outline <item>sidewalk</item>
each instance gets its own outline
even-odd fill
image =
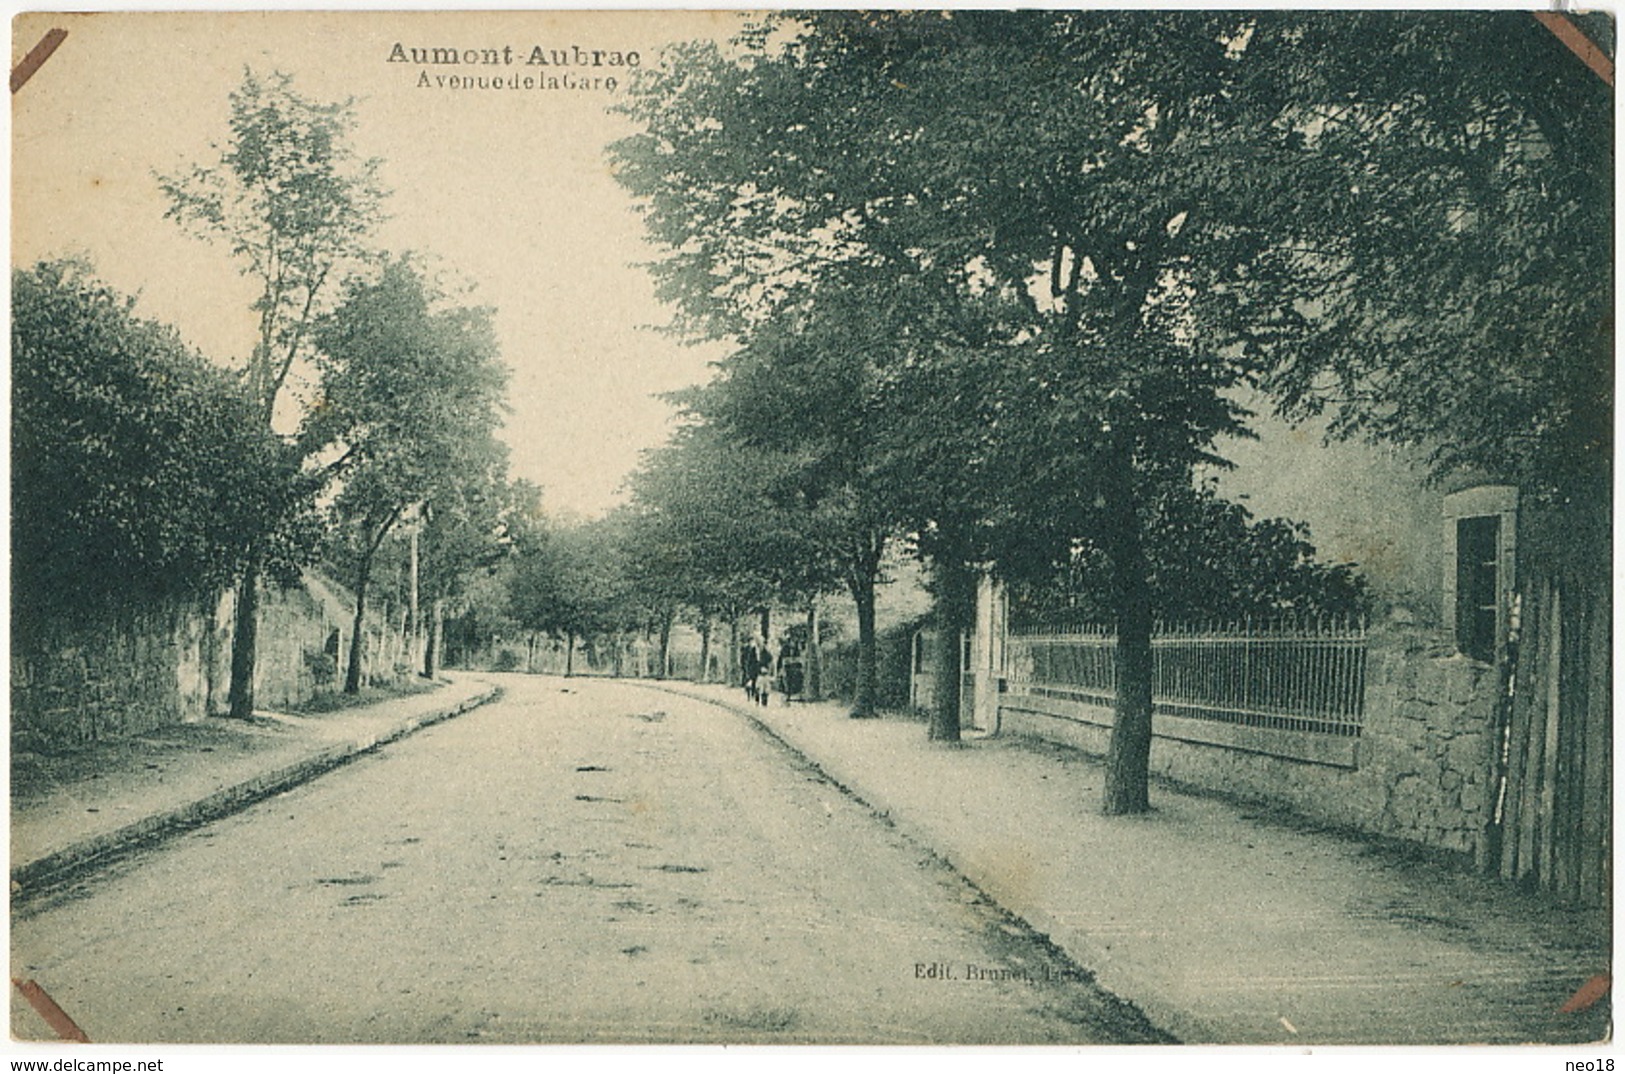
[[[235,811],[287,787],[303,782],[359,753],[476,706],[495,696],[495,687],[475,678],[456,676],[434,690],[307,717],[261,712],[252,722],[218,718],[174,725],[128,739],[109,742],[67,755],[14,754],[12,761],[10,844],[13,902],[89,861],[109,857],[169,830],[188,827]]]
[[[1077,751],[1013,738],[981,738],[957,748],[928,743],[923,723],[898,718],[855,721],[836,703],[748,706],[738,689],[665,683],[662,687],[722,703],[748,715],[913,838],[937,852],[993,899],[1037,928],[1116,995],[1140,1007],[1151,1021],[1187,1043],[1382,1044],[1593,1042],[1609,1035],[1609,997],[1575,1014],[1558,1012],[1583,983],[1611,970],[1610,921],[1605,913],[1574,910],[1379,844],[1154,783],[1152,813],[1111,819],[1099,814],[1103,769]],[[925,952],[921,960],[954,962],[954,952]]]

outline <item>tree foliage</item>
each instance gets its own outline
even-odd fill
[[[376,182],[377,161],[358,159],[348,144],[353,124],[352,102],[321,103],[300,95],[283,72],[264,76],[246,69],[241,85],[230,95],[229,136],[225,144],[213,146],[218,159],[159,180],[171,204],[167,215],[203,238],[222,241],[261,289],[253,309],[259,318],[257,339],[245,369],[249,390],[260,406],[262,420],[269,425],[287,376],[308,347],[308,330],[345,263],[365,255],[367,238],[379,220],[383,193]]]
[[[616,148],[620,179],[643,200],[650,235],[666,249],[654,272],[685,330],[739,345],[719,384],[719,414],[802,455],[806,478],[876,476],[886,522],[905,531],[932,566],[946,633],[955,633],[969,605],[968,569],[986,564],[1013,578],[1060,568],[1089,573],[1118,630],[1120,681],[1107,792],[1110,812],[1144,809],[1152,619],[1227,601],[1235,617],[1263,608],[1358,605],[1360,594],[1346,573],[1314,566],[1301,528],[1252,518],[1194,482],[1223,438],[1248,435],[1241,391],[1267,381],[1294,415],[1332,407],[1339,431],[1428,446],[1440,471],[1474,468],[1549,489],[1606,468],[1608,231],[1607,99],[1531,18],[1219,12],[816,12],[770,18],[728,46],[686,45],[641,76],[626,110],[641,130]],[[932,734],[952,737],[957,707],[949,689]],[[1533,86],[1509,75],[1523,63],[1541,75]],[[850,434],[870,412],[884,416],[879,427]],[[1577,87],[1584,107],[1560,107]]]
[[[378,220],[383,193],[375,183],[376,162],[357,160],[347,141],[353,121],[350,102],[325,104],[300,96],[284,73],[262,77],[247,69],[240,87],[231,94],[227,142],[213,147],[216,160],[158,180],[170,203],[167,215],[203,239],[222,242],[260,289],[252,308],[258,319],[257,338],[242,371],[260,425],[271,428],[291,373],[308,350],[310,327],[321,312],[346,262],[367,256],[366,239]],[[237,585],[230,696],[230,714],[242,719],[253,715],[260,565],[252,560]],[[304,474],[289,473],[289,492],[306,490]],[[266,543],[288,542],[294,534],[270,533]],[[263,546],[254,559],[266,560],[272,549]]]
[[[135,316],[132,299],[119,296],[75,263],[46,263],[12,273],[12,590],[19,626],[101,610],[127,603],[207,594],[237,577],[268,535],[303,533],[313,523],[302,498],[290,494],[289,474],[297,469],[282,444],[253,419],[254,404],[237,379],[186,347],[172,329]],[[282,567],[295,566],[306,541],[288,539],[273,548]]]
[[[613,513],[605,519],[548,527],[528,541],[516,558],[508,592],[508,614],[524,630],[573,641],[609,638],[646,625],[648,611],[635,597],[623,559],[625,516]]]
[[[786,460],[777,454],[729,440],[713,426],[693,425],[680,430],[669,445],[651,452],[631,480],[632,502],[628,517],[628,562],[641,592],[690,608],[700,617],[734,617],[760,605],[781,601],[800,604],[833,586],[835,574],[819,541],[818,519],[775,496],[785,478]]]
[[[947,632],[956,634],[970,607],[969,569],[1010,556],[1001,534],[1053,537],[1050,559],[1090,542],[1109,564],[1120,636],[1142,659],[1146,690],[1122,690],[1117,726],[1149,731],[1149,598],[1144,527],[1160,488],[1187,485],[1220,436],[1241,434],[1245,415],[1227,394],[1254,375],[1255,352],[1222,315],[1238,308],[1213,296],[1244,288],[1249,327],[1264,333],[1293,310],[1285,259],[1269,243],[1268,201],[1238,190],[1209,152],[1217,138],[1258,140],[1227,94],[1240,76],[1234,16],[1073,13],[816,13],[806,15],[782,51],[759,36],[749,60],[687,52],[647,81],[631,111],[647,130],[620,148],[627,185],[648,197],[650,231],[670,248],[662,284],[692,322],[713,333],[750,334],[852,294],[866,313],[835,313],[870,341],[892,424],[880,455],[894,514],[932,563]],[[958,701],[947,691],[933,736],[954,737]],[[1120,808],[1141,808],[1144,784],[1125,790]]]
[[[1335,19],[1272,12],[1258,21],[1275,46],[1259,56],[1255,92],[1271,101],[1275,126],[1296,131],[1316,167],[1307,188],[1321,204],[1291,222],[1303,237],[1298,270],[1317,287],[1303,330],[1279,356],[1271,383],[1294,414],[1328,412],[1336,433],[1410,445],[1426,453],[1437,475],[1471,473],[1517,484],[1534,499],[1603,502],[1611,468],[1613,251],[1613,110],[1611,89],[1526,11],[1472,13],[1343,13]],[[1612,24],[1606,18],[1585,24],[1612,46]]]
[[[1171,624],[1213,624],[1356,620],[1370,612],[1370,595],[1365,580],[1351,564],[1328,564],[1318,559],[1306,526],[1282,518],[1258,519],[1242,505],[1221,498],[1210,481],[1191,489],[1167,488],[1150,509],[1146,535],[1148,559],[1152,565],[1148,585],[1159,618]],[[1101,598],[1109,591],[1109,567],[1094,547],[1081,544],[1063,561],[1048,562],[1036,557],[1024,562],[1024,570],[1009,576],[1019,615],[1032,621],[1055,624],[1110,623],[1115,610]]]
[[[448,305],[406,258],[389,262],[377,279],[352,279],[339,306],[315,327],[321,390],[305,430],[314,441],[336,443],[340,486],[330,508],[336,525],[335,558],[351,567],[347,573],[357,593],[357,612],[346,691],[360,688],[362,627],[370,571],[383,542],[403,519],[428,507],[439,513],[454,513],[495,494],[505,477],[506,451],[495,438],[506,380],[488,310]]]

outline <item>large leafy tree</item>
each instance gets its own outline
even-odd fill
[[[1122,671],[1105,806],[1114,812],[1144,809],[1150,725],[1151,568],[1143,537],[1157,489],[1187,485],[1219,436],[1241,434],[1245,416],[1226,393],[1252,376],[1256,353],[1225,319],[1245,303],[1248,326],[1262,333],[1293,315],[1294,288],[1269,238],[1272,189],[1251,189],[1212,158],[1216,139],[1244,140],[1262,154],[1276,151],[1269,132],[1242,122],[1228,94],[1238,78],[1240,20],[1230,15],[962,13],[809,14],[786,49],[764,34],[747,63],[691,51],[645,91],[666,110],[636,112],[650,133],[622,149],[629,185],[650,194],[650,230],[674,248],[663,269],[666,292],[716,331],[744,332],[861,279],[866,297],[889,296],[882,372],[894,421],[883,456],[898,512],[931,562],[946,629],[956,634],[971,601],[971,567],[1019,554],[1065,558],[1080,541],[1096,547],[1109,565]],[[955,737],[958,701],[948,689],[932,735]]]
[[[243,270],[260,288],[253,307],[258,323],[257,337],[241,369],[258,424],[270,430],[286,397],[284,390],[302,359],[309,357],[310,329],[335,290],[346,263],[366,255],[368,237],[378,220],[383,194],[375,179],[376,162],[357,158],[348,142],[354,116],[349,102],[321,103],[300,95],[287,74],[258,75],[250,69],[230,98],[229,135],[210,161],[159,179],[170,204],[168,215],[199,237],[224,244]],[[230,694],[231,715],[245,718],[252,714],[260,569],[254,563],[270,554],[268,549],[252,559],[238,581]]]
[[[307,428],[320,440],[336,442],[342,482],[332,507],[356,596],[355,626],[344,689],[352,693],[360,689],[367,590],[373,565],[384,541],[405,518],[430,506],[435,515],[458,509],[501,484],[506,454],[495,438],[506,380],[488,310],[449,305],[406,258],[389,262],[377,279],[355,279],[347,287],[343,301],[314,331],[321,374],[320,395]]]
[[[1307,190],[1327,211],[1298,214],[1287,223],[1305,238],[1298,255],[1298,273],[1318,286],[1302,330],[1281,350],[1271,384],[1295,414],[1327,412],[1335,433],[1410,445],[1425,453],[1438,476],[1470,473],[1518,484],[1533,501],[1579,516],[1606,507],[1612,466],[1613,108],[1610,88],[1527,11],[1463,13],[1368,12],[1316,18],[1281,12],[1259,17],[1255,97],[1270,108],[1269,121],[1301,138]],[[1584,22],[1611,49],[1613,25],[1605,18]]]
[[[78,264],[49,263],[13,273],[11,298],[12,444],[12,589],[15,624],[25,636],[52,621],[107,612],[131,603],[204,594],[237,578],[256,553],[284,570],[297,565],[296,548],[270,541],[270,530],[288,534],[290,517],[314,525],[298,497],[291,503],[286,446],[253,420],[254,404],[237,379],[186,347],[173,330],[135,316],[132,300],[116,294]]]

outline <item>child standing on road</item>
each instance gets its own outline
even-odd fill
[[[757,671],[754,688],[754,698],[761,706],[767,706],[772,685],[773,656],[765,642],[757,649]]]

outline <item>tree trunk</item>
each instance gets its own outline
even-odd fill
[[[251,564],[238,584],[234,616],[230,683],[228,691],[229,716],[239,719],[252,718],[255,702],[255,673],[256,669],[259,581],[257,564]]]
[[[567,631],[567,639],[565,677],[568,678],[573,676],[573,658],[576,639],[574,631]]]
[[[670,659],[670,642],[673,623],[673,613],[668,612],[662,617],[658,637],[658,662],[655,677],[662,680],[669,678],[671,670]]]
[[[442,656],[442,649],[444,642],[444,601],[437,599],[431,603],[431,612],[425,642],[422,674],[425,679],[434,679],[437,673]]]
[[[803,659],[803,697],[809,701],[818,701],[821,696],[821,655],[819,649],[819,619],[817,605],[815,601],[809,605],[807,616],[807,644]]]
[[[874,583],[872,577],[866,584],[860,580],[853,585],[852,594],[856,605],[858,625],[858,652],[853,704],[850,714],[851,718],[870,718],[876,714],[878,686]]]
[[[883,532],[868,530],[858,536],[849,550],[846,565],[846,580],[856,606],[858,622],[858,651],[853,703],[851,718],[867,718],[875,715],[878,702],[878,675],[877,634],[875,625],[876,583],[887,539]]]
[[[707,616],[702,619],[700,630],[701,638],[700,668],[697,681],[701,683],[709,682],[712,626],[711,619]]]
[[[1113,517],[1122,521],[1110,547],[1115,584],[1117,636],[1117,690],[1113,713],[1113,725],[1108,747],[1103,810],[1108,816],[1148,811],[1149,760],[1152,737],[1152,708],[1153,662],[1151,641],[1153,621],[1148,576],[1137,507],[1132,493],[1124,493],[1113,506]]]
[[[359,692],[363,657],[366,647],[363,630],[367,590],[374,558],[382,542],[401,513],[402,507],[397,507],[385,519],[374,534],[358,566],[358,583],[356,593],[356,609],[349,665],[344,693],[355,694]],[[384,642],[380,640],[380,652]]]
[[[741,654],[740,627],[737,614],[729,617],[729,646],[725,664],[725,670],[724,681],[731,686],[740,685],[742,677],[742,670],[739,663]]]
[[[363,659],[366,646],[364,620],[370,568],[370,564],[362,567],[356,591],[356,606],[352,629],[352,639],[344,689],[344,693],[353,695],[359,692],[361,681]]]
[[[974,606],[974,573],[958,564],[936,566],[934,585],[936,601],[935,620],[938,642],[934,655],[933,702],[927,737],[933,741],[960,742],[962,667],[961,635],[971,620]]]
[[[760,637],[764,649],[771,645],[771,607],[764,604],[760,612]]]
[[[418,663],[419,657],[415,639],[409,637],[409,610],[403,607],[399,621],[400,626],[391,644],[392,658],[389,666],[409,669]]]

